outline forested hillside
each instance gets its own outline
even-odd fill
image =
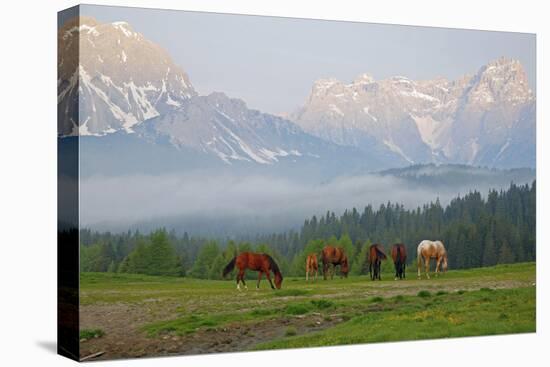
[[[231,239],[225,238],[217,239],[193,237],[185,233],[179,237],[174,230],[159,229],[149,234],[129,232],[123,234],[103,233],[81,230],[81,272],[122,272],[218,279],[225,264],[238,252],[250,250],[272,254],[279,263],[285,275],[303,275],[305,255],[311,252],[318,252],[326,243],[345,247],[352,264],[351,273],[362,274],[366,272],[366,250],[371,243],[382,243],[388,251],[392,243],[401,242],[406,243],[410,264],[416,259],[416,246],[423,239],[442,240],[448,249],[450,269],[467,268],[534,260],[536,255],[536,181],[529,185],[512,185],[505,191],[490,191],[485,197],[474,191],[463,197],[457,197],[444,207],[438,201],[427,204],[414,210],[407,210],[400,204],[389,202],[375,209],[369,205],[360,210],[352,208],[339,215],[329,211],[321,216],[313,216],[305,220],[300,230],[261,236],[249,235]]]

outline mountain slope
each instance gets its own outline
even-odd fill
[[[360,155],[360,152],[354,149],[344,148],[307,134],[294,123],[279,117],[249,109],[242,100],[229,98],[222,93],[213,93],[207,96],[196,96],[185,101],[181,107],[145,122],[135,131],[145,136],[164,135],[174,146],[189,148],[215,156],[229,164],[239,161],[267,164],[272,164],[284,159],[297,159],[302,157],[322,159],[337,151]],[[370,151],[371,167],[400,164],[399,158],[391,155],[380,156],[374,151]]]
[[[181,106],[133,127],[132,135],[122,131],[104,136],[85,136],[80,138],[82,175],[104,174],[182,172],[190,170],[241,171],[250,174],[281,174],[308,179],[328,179],[333,175],[365,172],[391,166],[402,166],[406,163],[392,153],[370,151],[368,156],[357,148],[337,145],[306,133],[297,125],[280,117],[249,109],[242,100],[229,98],[222,93],[213,93],[207,96],[195,96],[183,101]]]

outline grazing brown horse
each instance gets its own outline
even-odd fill
[[[270,284],[272,289],[280,289],[283,279],[283,277],[278,266],[270,255],[266,254],[261,254],[249,252],[243,252],[233,258],[223,270],[223,278],[236,267],[238,268],[238,273],[236,278],[237,282],[237,289],[240,290],[240,282],[242,282],[246,290],[247,288],[244,278],[246,269],[254,270],[259,272],[257,284],[257,289],[259,289],[260,281],[264,272]],[[273,284],[271,279],[270,272],[273,272],[275,277],[275,287]]]
[[[375,279],[381,280],[380,272],[381,268],[381,261],[386,259],[387,257],[381,244],[372,244],[369,249],[369,271],[371,280],[377,280]]]
[[[340,271],[343,276],[347,278],[349,272],[349,268],[348,259],[345,253],[343,248],[339,247],[335,247],[328,245],[323,248],[321,255],[321,257],[323,264],[323,274],[325,281],[327,278],[327,272],[331,264],[333,265],[333,270],[331,273],[331,279],[332,279],[337,265],[340,265]]]
[[[436,263],[435,273],[437,277],[441,263],[443,266],[443,271],[446,272],[447,270],[447,252],[442,242],[442,241],[423,240],[418,246],[417,251],[417,258],[418,278],[421,279],[421,273],[422,259],[424,259],[425,266],[425,270],[427,279],[430,279],[429,273],[430,265],[430,260],[435,257]]]
[[[318,273],[318,264],[317,255],[314,253],[307,255],[306,264],[306,281],[310,280],[309,279],[309,275],[310,273],[314,276],[314,280],[316,280]]]
[[[405,270],[407,257],[407,253],[405,245],[401,243],[392,245],[391,254],[395,267],[396,274],[395,276],[395,280],[405,278]]]

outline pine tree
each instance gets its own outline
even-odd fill
[[[110,264],[107,271],[111,273],[115,273],[117,271],[117,267],[115,261],[114,263],[114,259]]]
[[[352,275],[363,275],[368,273],[368,257],[369,249],[372,244],[370,240],[367,240],[358,253],[355,257],[351,271]]]
[[[342,235],[338,241],[337,246],[343,248],[347,257],[350,262],[353,260],[355,253],[353,244],[350,237],[347,233],[346,233]]]
[[[498,263],[501,264],[506,264],[513,263],[515,259],[514,255],[509,246],[507,242],[504,242],[501,247],[500,250],[498,259]]]
[[[149,247],[150,258],[148,262],[146,274],[154,275],[173,276],[181,275],[181,265],[173,247],[170,242],[168,235],[164,229],[151,233],[151,243]]]
[[[492,232],[488,232],[485,238],[484,250],[483,255],[483,266],[492,266],[496,264],[497,262],[497,255],[495,246]]]
[[[197,258],[192,267],[189,273],[190,277],[205,279],[209,277],[210,273],[211,267],[219,253],[219,247],[215,241],[210,241],[202,247]]]
[[[224,268],[228,262],[226,260],[223,253],[219,253],[214,260],[211,265],[208,274],[208,278],[211,279],[222,279],[222,273]]]

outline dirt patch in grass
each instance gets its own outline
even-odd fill
[[[319,331],[333,326],[338,323],[345,321],[341,316],[333,317],[329,320],[325,320],[320,313],[313,313],[305,315],[292,315],[270,319],[258,322],[245,322],[233,323],[223,327],[206,328],[198,330],[194,333],[180,336],[169,333],[156,337],[148,337],[139,327],[148,317],[137,308],[133,309],[121,304],[108,306],[108,310],[104,308],[101,312],[94,311],[93,316],[87,305],[84,310],[83,325],[93,320],[95,325],[100,325],[106,331],[103,337],[89,340],[81,344],[81,357],[101,351],[106,352],[97,358],[98,360],[134,357],[176,355],[188,355],[206,353],[233,352],[251,349],[254,345],[289,335],[289,329],[292,335],[300,335],[315,331]]]

